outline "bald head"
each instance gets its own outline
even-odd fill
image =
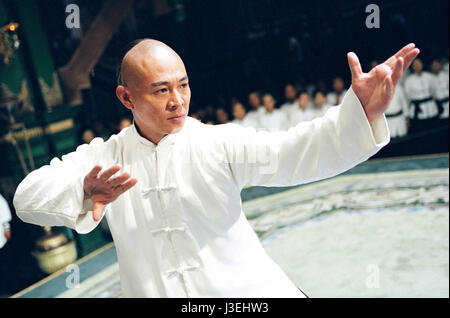
[[[178,54],[174,50],[164,43],[153,39],[143,39],[132,42],[130,48],[123,57],[120,68],[118,82],[119,85],[130,86],[130,85],[134,86],[141,82],[147,71],[152,68],[157,68],[161,63],[164,64],[168,63],[183,64],[184,69],[184,65]]]
[[[124,106],[131,110],[136,124],[144,137],[157,144],[165,135],[178,132],[182,129],[186,117],[188,113],[191,94],[186,70],[183,62],[177,53],[167,45],[159,41],[148,39],[134,42],[122,59],[119,80],[119,84],[116,88],[116,95]]]

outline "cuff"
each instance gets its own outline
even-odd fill
[[[357,129],[354,133],[361,134],[360,138],[364,143],[375,151],[373,154],[390,142],[390,134],[386,118],[384,114],[381,115],[369,122],[362,105],[351,87],[350,87],[345,96],[343,102],[343,111],[349,113],[352,123],[349,124]]]
[[[93,216],[93,201],[90,199],[84,199],[84,189],[83,185],[84,177],[79,179],[78,184],[74,189],[79,202],[81,202],[80,206],[81,208],[76,216],[75,221],[72,227],[77,233],[81,234],[85,234],[91,231],[100,223],[104,216],[108,206],[106,206],[103,212],[102,216],[98,221],[94,221]]]

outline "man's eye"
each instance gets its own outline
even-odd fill
[[[168,91],[167,88],[162,88],[162,89],[155,91],[158,93],[164,93]]]
[[[186,88],[188,85],[188,83],[185,83],[181,84],[182,89],[183,88]]]

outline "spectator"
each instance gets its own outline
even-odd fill
[[[417,58],[412,62],[413,73],[409,75],[405,81],[405,93],[410,103],[410,108],[409,115],[411,119],[410,123],[411,127],[411,131],[416,132],[429,129],[434,126],[436,117],[438,116],[438,106],[433,98],[436,85],[436,77],[430,73],[423,70],[423,64],[421,59]]]
[[[333,91],[327,94],[327,103],[333,106],[338,105],[341,103],[344,96],[347,91],[345,88],[345,85],[343,79],[339,77],[335,77],[333,81]]]
[[[84,131],[82,135],[82,139],[83,143],[88,144],[92,141],[95,137],[94,133],[92,129],[89,128],[85,130]]]
[[[435,83],[436,87],[434,89],[434,96],[436,100],[437,105],[439,109],[439,117],[442,119],[449,119],[449,74],[444,71],[441,61],[438,59],[433,59],[431,66],[431,70],[432,74],[436,77]]]
[[[403,89],[401,85],[398,85],[395,90],[393,98],[388,108],[385,113],[391,137],[394,138],[406,136],[407,132],[409,123],[408,119],[409,113],[409,105]]]
[[[314,94],[314,101],[313,105],[314,105],[313,109],[315,113],[314,118],[323,116],[327,110],[332,106],[326,103],[326,96],[324,92],[324,91],[317,90]]]
[[[235,119],[231,122],[240,125],[244,127],[251,127],[258,128],[258,124],[250,119],[252,118],[247,118],[246,114],[246,110],[244,106],[241,102],[236,100],[232,104],[232,110],[234,118]]]
[[[0,195],[0,250],[4,246],[11,237],[11,232],[9,223],[11,222],[11,212],[8,203],[3,197],[4,196]]]
[[[284,91],[285,97],[285,103],[281,105],[280,110],[284,112],[288,118],[289,116],[290,118],[291,112],[295,111],[298,107],[296,100],[297,91],[293,85],[289,83],[289,84],[285,85]]]
[[[132,124],[131,120],[128,118],[123,118],[119,123],[118,127],[119,131],[121,131],[125,128],[131,126]]]
[[[291,112],[290,123],[290,128],[291,126],[295,126],[300,122],[312,120],[314,117],[315,113],[310,106],[310,98],[309,94],[305,91],[299,94],[297,98],[297,108]]]
[[[215,113],[216,121],[216,123],[220,124],[224,124],[228,123],[229,119],[228,113],[221,107],[217,109]]]
[[[263,103],[266,111],[261,118],[261,126],[264,128],[274,130],[285,130],[287,121],[288,123],[288,118],[284,112],[278,109],[275,109],[276,101],[273,96],[274,95],[268,94],[263,95]]]
[[[247,113],[246,118],[257,124],[257,126],[261,126],[261,118],[264,114],[265,113],[265,109],[261,104],[261,97],[259,92],[257,91],[252,91],[248,96],[248,102],[251,107],[251,110]]]

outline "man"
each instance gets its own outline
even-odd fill
[[[411,43],[370,73],[363,73],[356,55],[349,52],[348,59],[353,78],[352,87],[341,106],[333,107],[321,121],[301,123],[287,132],[266,132],[230,124],[213,126],[205,125],[187,116],[191,94],[186,69],[180,57],[168,46],[158,41],[147,39],[140,42],[130,49],[122,60],[122,77],[115,94],[134,116],[134,124],[105,142],[99,138],[58,160],[54,158],[50,164],[32,172],[19,185],[14,198],[14,204],[18,215],[23,221],[43,225],[64,225],[86,234],[106,215],[115,244],[119,263],[122,290],[125,297],[305,297],[302,293],[268,256],[242,210],[240,192],[245,185],[275,186],[289,186],[334,176],[369,158],[389,141],[389,133],[383,113],[388,106],[396,85],[404,69],[419,52]]]
[[[262,106],[260,93],[257,91],[252,91],[248,96],[248,102],[251,108],[251,110],[247,113],[246,118],[251,121],[256,123],[259,128],[261,125],[260,120],[263,115],[265,112],[265,108]]]
[[[335,77],[333,81],[333,91],[327,94],[327,103],[333,106],[338,105],[341,103],[344,96],[347,91],[344,86],[344,81],[339,77]]]
[[[285,113],[287,117],[291,117],[293,111],[294,113],[298,108],[297,100],[296,99],[297,95],[297,91],[293,85],[289,83],[285,86],[284,93],[285,91],[285,103],[280,106],[280,110]]]
[[[310,104],[310,97],[308,92],[304,91],[298,94],[297,101],[297,107],[293,110],[291,111],[291,115],[289,119],[290,121],[290,126],[295,126],[299,123],[304,121],[308,121],[314,119],[315,113],[312,108]]]
[[[263,95],[263,104],[265,108],[265,113],[261,116],[260,123],[262,128],[275,131],[276,130],[287,130],[289,127],[288,116],[284,112],[279,109],[275,109],[276,101],[271,94],[268,93]]]
[[[438,114],[438,107],[434,98],[436,83],[435,85],[436,78],[430,73],[423,70],[423,62],[419,59],[415,59],[412,66],[414,73],[410,74],[405,81],[405,93],[410,103],[410,119],[411,131],[417,132],[434,128]]]

